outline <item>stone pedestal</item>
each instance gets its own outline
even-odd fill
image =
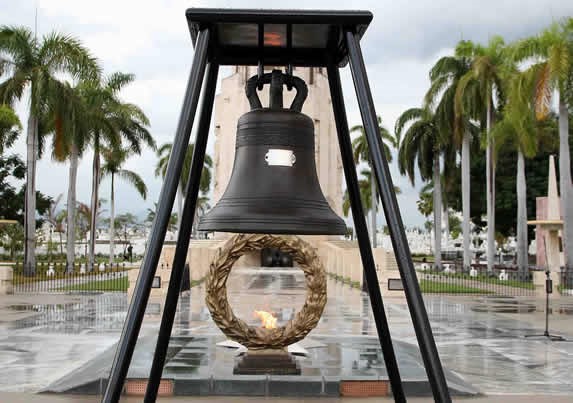
[[[268,349],[268,350],[249,351],[243,356],[237,360],[232,374],[241,375],[262,375],[266,374],[273,375],[300,375],[301,371],[291,354],[283,350]]]
[[[0,295],[14,294],[13,285],[13,270],[11,266],[4,265],[0,264]]]

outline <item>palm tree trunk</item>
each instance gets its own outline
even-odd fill
[[[517,172],[516,188],[517,198],[517,263],[519,276],[520,280],[524,280],[527,278],[528,270],[528,240],[527,225],[526,188],[525,165],[523,152],[518,149]]]
[[[99,152],[97,142],[94,146],[94,150],[92,178],[92,190],[90,206],[91,211],[90,222],[90,235],[89,250],[88,271],[93,271],[95,263],[95,247],[96,239],[97,221],[99,192],[100,162]]]
[[[76,195],[76,186],[78,165],[79,153],[76,146],[72,144],[70,156],[69,181],[67,200],[67,229],[66,252],[66,273],[72,273],[74,268],[75,252],[75,235]]]
[[[110,227],[109,231],[110,243],[110,255],[109,260],[110,264],[110,268],[112,267],[114,259],[114,240],[115,236],[114,219],[115,219],[114,212],[114,174],[112,171],[111,176],[111,185],[110,208]]]
[[[372,230],[371,234],[372,240],[372,247],[375,248],[377,247],[377,203],[378,199],[377,194],[376,182],[373,169],[371,169],[371,175],[370,179],[371,185],[371,226]]]
[[[469,132],[465,131],[462,142],[461,172],[462,200],[462,208],[463,220],[462,224],[463,242],[463,263],[464,271],[469,271],[471,264],[471,254],[470,247],[471,243],[470,236],[470,170],[470,137]]]
[[[440,163],[439,154],[436,152],[434,156],[434,165],[433,169],[434,183],[433,204],[434,216],[434,256],[435,266],[438,270],[442,268],[441,259],[441,225],[442,221],[441,217],[442,207],[442,196],[440,176]]]
[[[487,210],[487,270],[489,274],[493,272],[495,253],[496,252],[495,247],[495,171],[493,165],[493,139],[490,138],[491,122],[491,101],[488,100],[487,108],[486,125],[487,146],[486,151],[486,176]]]
[[[444,199],[443,206],[443,215],[444,229],[444,233],[446,245],[446,247],[449,241],[450,228],[448,206],[446,201]]]
[[[36,222],[35,218],[36,208],[36,188],[35,184],[36,172],[36,164],[38,152],[38,120],[31,110],[28,121],[27,134],[27,162],[25,204],[25,258],[23,270],[25,275],[30,276],[34,276],[36,269],[35,244],[35,228]]]
[[[181,227],[181,223],[183,210],[183,190],[180,184],[177,189],[177,200],[178,204],[177,223],[177,234],[178,236]]]
[[[565,259],[565,267],[568,272],[573,270],[573,186],[571,176],[571,168],[569,144],[569,137],[568,106],[559,91],[559,138],[560,142],[559,155],[559,170],[561,197],[562,214],[564,225],[562,233],[564,257]]]

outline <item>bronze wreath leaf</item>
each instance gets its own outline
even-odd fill
[[[206,282],[206,304],[214,321],[227,337],[242,344],[251,349],[278,349],[283,348],[304,338],[317,324],[323,312],[327,299],[325,270],[312,246],[296,236],[276,236],[265,234],[239,234],[232,237],[218,252],[210,267]],[[226,281],[233,265],[242,255],[248,252],[261,249],[267,247],[274,247],[291,254],[294,260],[299,264],[305,275],[307,291],[306,300],[301,310],[288,322],[283,326],[272,329],[250,326],[242,320],[236,317],[227,299]]]

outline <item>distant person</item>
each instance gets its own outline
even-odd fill
[[[133,261],[133,247],[130,242],[130,244],[128,246],[127,251],[128,259],[130,262],[131,264]]]

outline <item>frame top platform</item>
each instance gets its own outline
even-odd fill
[[[284,10],[262,9],[238,9],[190,8],[185,12],[194,46],[200,30],[208,28],[212,31],[210,50],[211,59],[220,65],[258,65],[260,60],[264,65],[285,65],[315,67],[326,66],[330,56],[341,67],[347,63],[347,52],[342,30],[351,30],[361,38],[373,17],[369,11]]]

